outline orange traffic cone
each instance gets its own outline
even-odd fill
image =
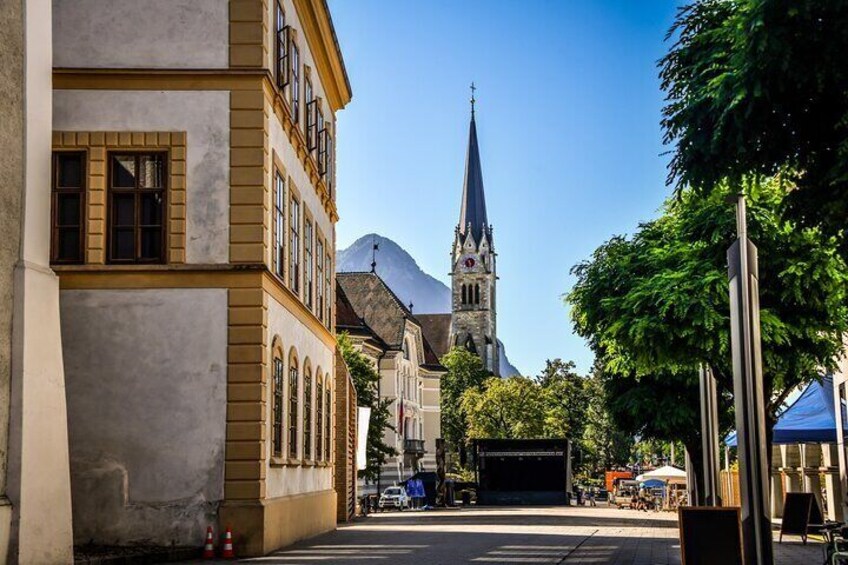
[[[232,559],[236,557],[233,550],[231,527],[227,526],[224,540],[222,553],[221,557],[225,559]]]
[[[214,547],[213,532],[211,525],[207,528],[207,532],[203,555],[204,559],[215,559]]]

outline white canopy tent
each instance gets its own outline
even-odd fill
[[[663,481],[669,484],[686,484],[687,475],[685,471],[671,466],[664,466],[652,471],[647,472],[636,477],[636,481],[643,482],[653,480],[658,480]]]

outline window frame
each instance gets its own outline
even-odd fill
[[[333,420],[332,416],[333,412],[332,407],[332,393],[329,376],[326,378],[325,385],[325,399],[326,403],[325,410],[326,425],[325,438],[325,459],[328,463],[332,461],[332,440]]]
[[[274,269],[276,274],[281,280],[285,280],[286,266],[287,264],[285,251],[286,247],[285,243],[287,234],[286,227],[286,196],[285,183],[286,181],[284,173],[275,167],[274,182],[274,188],[275,192],[274,199],[274,258],[275,262]]]
[[[319,173],[322,178],[325,177],[326,171],[327,132],[325,120],[319,102],[316,108],[316,119],[317,141],[317,145],[316,160]],[[321,99],[316,99],[317,101]]]
[[[296,196],[292,193],[289,198],[289,238],[289,287],[296,295],[300,296],[300,224],[301,217],[300,206],[300,202]]]
[[[312,399],[312,373],[311,368],[307,365],[304,370],[303,377],[303,455],[303,459],[309,461],[313,460],[312,441],[313,410],[314,406]]]
[[[290,32],[289,35],[289,46],[288,50],[289,62],[289,99],[291,116],[293,124],[299,124],[300,112],[300,55],[299,48],[296,41],[295,34]]]
[[[304,275],[303,279],[304,285],[304,303],[310,311],[314,311],[314,242],[315,236],[314,221],[307,216],[304,220],[303,240],[304,252],[303,263]]]
[[[324,269],[323,265],[324,249],[324,240],[322,236],[316,233],[315,244],[315,256],[317,259],[315,262],[316,273],[315,282],[315,311],[322,324],[325,320],[324,297]]]
[[[325,411],[323,405],[324,384],[322,376],[319,372],[316,379],[316,416],[315,420],[316,426],[316,455],[315,459],[323,462],[324,458],[323,448],[324,450],[324,423]]]
[[[296,356],[291,355],[289,361],[288,384],[287,382],[289,404],[288,433],[288,447],[287,451],[290,459],[295,460],[298,458],[298,447],[299,415],[298,413],[299,409],[300,385],[299,380],[298,361]]]
[[[273,385],[272,428],[272,448],[274,456],[278,457],[282,457],[284,452],[283,429],[285,418],[285,368],[281,355],[275,352],[273,360]]]
[[[284,89],[288,86],[290,78],[290,69],[289,48],[291,31],[291,27],[286,25],[286,20],[285,11],[282,6],[281,2],[277,1],[275,13],[276,18],[275,27],[275,73],[277,88]]]
[[[326,318],[325,323],[328,328],[332,328],[333,322],[332,310],[334,302],[333,299],[333,282],[332,259],[330,247],[328,244],[325,249],[325,296]]]
[[[109,150],[106,156],[106,191],[107,195],[106,214],[106,264],[165,264],[168,247],[168,238],[169,206],[168,197],[170,189],[170,150]],[[159,256],[154,258],[140,258],[142,244],[140,235],[145,227],[140,224],[141,195],[161,193],[161,222],[159,226],[160,240]],[[134,259],[118,259],[114,258],[115,246],[115,221],[114,204],[115,196],[122,194],[133,194],[134,218],[133,231]],[[151,157],[158,156],[162,158],[162,186],[154,188],[141,188],[140,157]],[[114,164],[116,159],[123,156],[133,156],[135,171],[135,187],[114,187]]]
[[[53,150],[52,154],[51,183],[51,225],[50,248],[50,263],[68,265],[85,263],[87,206],[88,155],[86,150],[75,150],[59,151]],[[78,156],[81,164],[80,171],[80,187],[59,187],[60,169],[59,162],[61,157]],[[62,196],[79,196],[79,226],[59,225],[59,201]],[[59,259],[61,232],[74,229],[75,227],[77,231],[79,240],[78,258],[68,259]]]
[[[306,67],[304,67],[304,98],[306,118],[304,124],[304,129],[306,137],[306,143],[307,151],[311,153],[314,151],[316,144],[316,117],[315,110],[317,106],[317,99],[315,98],[314,91],[310,75]]]

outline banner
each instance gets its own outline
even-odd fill
[[[371,407],[357,407],[357,436],[356,454],[357,470],[361,471],[365,469],[367,464],[366,448],[371,411]]]

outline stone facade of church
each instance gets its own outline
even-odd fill
[[[496,326],[496,259],[492,227],[488,222],[474,111],[472,97],[472,109],[462,202],[459,222],[455,231],[455,238],[452,250],[452,298],[451,345],[465,347],[479,355],[485,367],[495,375],[499,375],[499,350]]]

